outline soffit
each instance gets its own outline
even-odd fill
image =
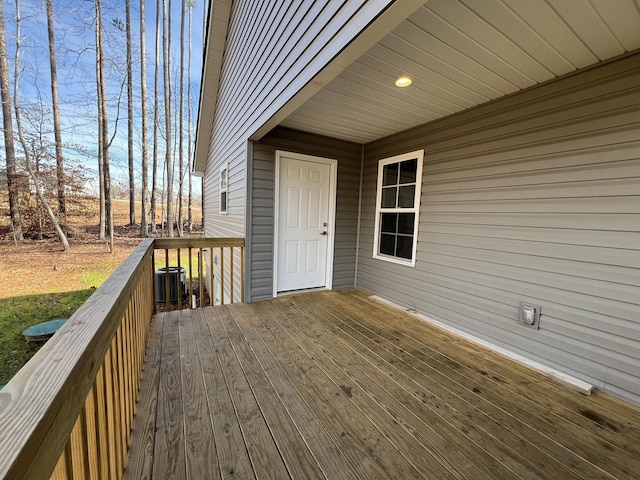
[[[366,143],[481,104],[638,49],[640,44],[640,0],[430,0],[291,114],[281,124],[288,127],[360,143]],[[404,74],[413,78],[413,85],[403,89],[394,86],[395,78]]]

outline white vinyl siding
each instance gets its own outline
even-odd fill
[[[225,59],[222,67],[205,174],[205,235],[210,236],[245,236],[246,226],[247,140],[309,82],[393,1],[374,2],[362,0],[347,1],[331,0],[321,2],[310,0],[266,0],[261,2],[247,1],[233,2],[225,46]],[[229,165],[228,215],[220,215],[218,174],[223,162]],[[215,108],[204,104],[201,108]]]
[[[588,381],[624,399],[640,404],[640,151],[640,54],[631,56],[366,145],[363,203],[357,283],[360,288]],[[375,226],[377,165],[379,159],[424,147],[425,153],[416,267],[412,269],[371,259]],[[519,301],[543,306],[539,331],[517,324]]]

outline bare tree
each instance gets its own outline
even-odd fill
[[[11,225],[15,242],[24,240],[21,222],[19,203],[18,188],[16,177],[16,170],[15,153],[11,106],[11,96],[9,88],[9,82],[5,36],[4,19],[2,1],[0,1],[0,95],[2,102],[2,110],[6,161]]]
[[[178,152],[179,166],[178,205],[178,236],[183,237],[183,199],[184,177],[184,86],[184,79],[185,75],[184,62],[185,56],[184,47],[186,6],[187,0],[181,0],[180,33],[180,60],[179,83],[179,123],[178,127],[179,133],[179,147]]]
[[[57,233],[64,250],[68,251],[70,246],[66,237],[54,213],[42,192],[39,180],[34,171],[31,165],[30,149],[23,134],[19,104],[19,89],[20,67],[21,43],[21,26],[20,5],[19,0],[15,0],[16,12],[16,44],[14,68],[14,93],[13,98],[16,121],[17,133],[24,152],[26,169],[32,180],[38,198],[42,206],[47,213]]]
[[[187,222],[188,233],[192,233],[193,229],[193,215],[192,210],[193,198],[192,171],[193,167],[192,162],[192,101],[191,82],[189,80],[187,90],[187,106],[188,125],[187,129],[188,133],[188,137],[187,141],[188,145],[188,163],[187,167],[188,175],[188,218]],[[188,66],[187,68],[189,73],[191,72],[192,62],[192,25],[193,9],[195,5],[194,0],[188,0]]]
[[[49,56],[52,98],[53,121],[56,159],[56,167],[58,206],[58,213],[63,223],[66,223],[65,177],[64,170],[64,158],[63,156],[58,91],[57,66],[55,43],[55,34],[53,13],[52,0],[46,0],[46,10],[48,30],[48,36]]]
[[[173,173],[174,165],[171,147],[172,134],[171,129],[171,77],[171,63],[170,59],[171,55],[171,35],[170,31],[171,19],[171,0],[163,0],[163,62],[164,84],[165,118],[166,145],[165,160],[165,165],[167,174],[166,197],[166,207],[167,211],[166,220],[169,238],[174,237],[172,196],[173,194]]]
[[[141,104],[142,116],[141,120],[142,136],[141,156],[142,178],[141,218],[140,236],[147,236],[148,232],[147,215],[148,177],[147,118],[146,67],[145,10],[145,0],[140,0],[140,28],[141,84]]]
[[[104,58],[103,54],[104,50],[102,32],[102,23],[101,0],[94,0],[96,16],[96,71],[97,89],[98,111],[99,165],[102,164],[102,189],[104,197],[105,207],[105,231],[101,231],[101,235],[107,234],[110,253],[114,251],[114,229],[111,196],[111,182],[110,173],[109,150],[110,142],[108,138],[108,116],[106,98],[106,84],[104,68]]]
[[[129,186],[129,225],[135,225],[135,190],[134,167],[134,152],[133,148],[134,138],[133,97],[133,81],[132,58],[131,16],[131,0],[125,0],[126,49],[127,79],[127,91],[128,133],[128,164]]]
[[[153,149],[152,172],[151,210],[150,214],[152,221],[152,232],[156,234],[157,230],[156,226],[157,190],[158,156],[159,105],[159,74],[160,52],[160,16],[161,0],[156,0],[156,15],[155,22],[156,26],[155,33],[155,57],[154,80],[154,97],[153,120]]]

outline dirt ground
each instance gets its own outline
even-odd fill
[[[129,203],[124,200],[114,200],[114,224],[116,228],[115,249],[114,253],[109,253],[107,244],[97,239],[99,220],[98,202],[94,199],[77,199],[69,209],[67,224],[70,230],[69,240],[71,245],[71,252],[64,253],[55,236],[48,232],[42,240],[28,240],[21,244],[14,244],[9,232],[9,219],[7,209],[0,204],[0,298],[5,298],[42,293],[54,293],[74,291],[97,286],[121,263],[140,242],[141,238],[137,237],[140,228],[126,226],[128,221]],[[201,215],[199,209],[194,211],[194,220],[200,223]],[[28,232],[33,236],[35,232]]]

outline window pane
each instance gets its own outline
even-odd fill
[[[397,232],[401,234],[405,234],[414,235],[414,227],[415,213],[403,213],[398,215],[398,228]]]
[[[220,209],[222,212],[226,212],[227,210],[227,192],[221,192],[220,197]]]
[[[382,195],[381,208],[396,208],[397,187],[393,186],[394,187],[387,187],[382,189]]]
[[[381,224],[380,228],[381,232],[387,233],[391,233],[395,234],[397,231],[397,218],[398,214],[392,213],[381,213]]]
[[[383,186],[392,185],[397,184],[398,180],[398,163],[394,163],[392,164],[388,164],[383,167],[383,175],[382,182]]]
[[[407,186],[402,186],[398,188],[398,207],[409,208],[413,208],[415,199],[415,185],[411,185]]]
[[[379,248],[380,254],[390,255],[394,256],[395,246],[395,242],[396,236],[387,234],[381,234],[380,239],[380,244]]]
[[[417,159],[414,159],[406,161],[400,163],[400,175],[399,184],[416,183]]]
[[[228,181],[227,178],[227,170],[225,169],[221,171],[221,176],[220,187],[222,188],[226,188],[227,186]]]
[[[397,239],[396,256],[401,258],[410,259],[412,258],[413,244],[413,236],[398,236]]]

